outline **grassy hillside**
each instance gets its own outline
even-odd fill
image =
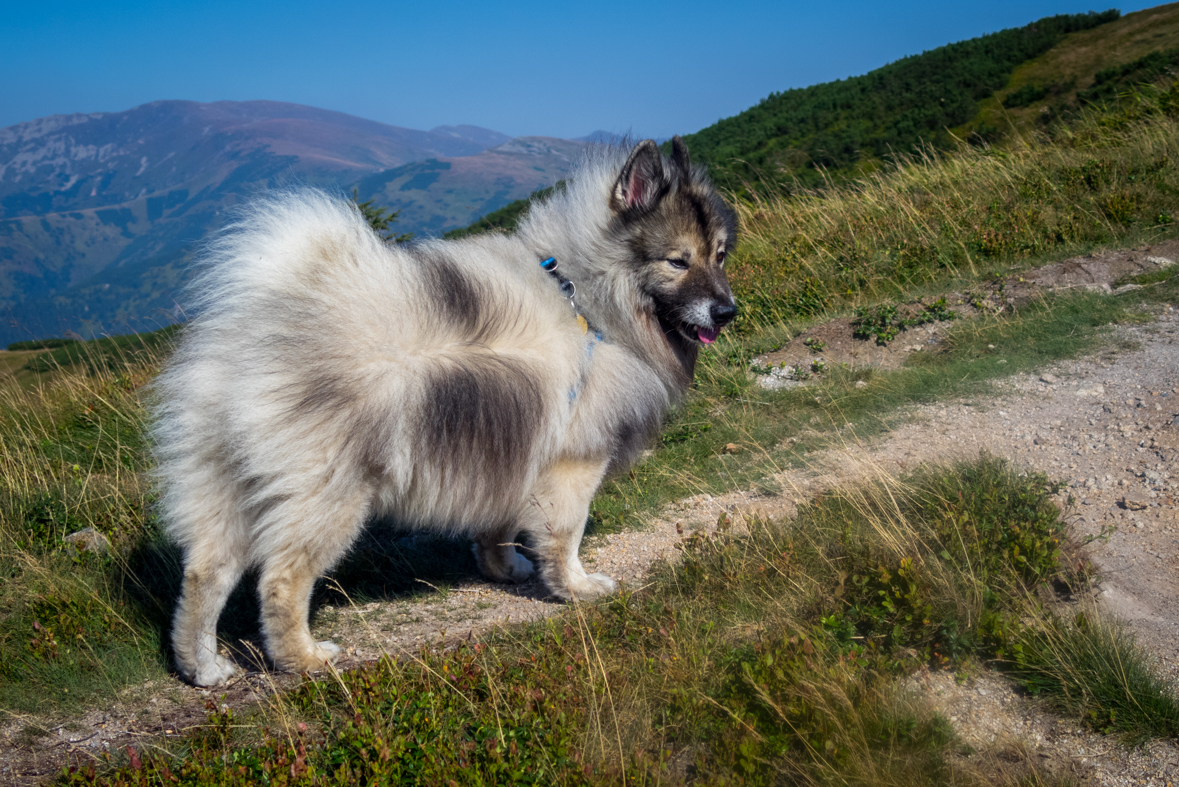
[[[1083,104],[1110,101],[1138,86],[1179,70],[1179,2],[1118,17],[1117,11],[1045,19],[1027,26],[953,44],[893,63],[863,76],[775,94],[746,111],[686,137],[694,158],[707,164],[719,181],[737,194],[749,197],[748,186],[758,191],[812,187],[829,178],[840,181],[869,175],[894,155],[920,155],[924,143],[943,150],[957,147],[954,138],[997,141],[1013,129],[1034,130],[1074,118]],[[529,201],[548,192],[540,190],[447,235],[453,237],[495,229],[510,231],[526,210]]]
[[[709,164],[720,183],[735,190],[760,181],[778,185],[812,187],[831,177],[838,179],[868,172],[893,153],[908,154],[926,144],[945,149],[952,142],[948,130],[975,117],[979,102],[1006,85],[1013,71],[1020,65],[1049,51],[1070,33],[1097,28],[1119,17],[1117,10],[1100,13],[1048,17],[1031,24],[944,46],[891,63],[864,75],[771,95],[752,108],[684,138],[696,158]]]
[[[980,103],[978,114],[968,123],[954,130],[962,137],[980,131],[987,137],[1015,129],[1023,131],[1042,127],[1064,115],[1070,115],[1086,100],[1108,99],[1117,91],[1125,91],[1136,84],[1152,80],[1158,74],[1145,63],[1146,68],[1123,70],[1124,65],[1179,48],[1179,2],[1132,13],[1093,29],[1071,33],[1049,51],[1017,67],[1006,85]],[[1100,79],[1105,88],[1098,93],[1086,95]]]

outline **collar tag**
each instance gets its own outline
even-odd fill
[[[555,257],[550,257],[539,262],[540,267],[557,282],[559,291],[562,295],[568,299],[571,307],[574,311],[577,322],[584,336],[588,333],[590,327],[588,321],[582,314],[575,301],[576,288],[573,282],[558,272],[558,264]]]

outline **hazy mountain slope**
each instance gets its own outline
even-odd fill
[[[510,140],[506,135],[473,126],[451,126],[425,131],[401,128],[310,107],[268,101],[201,103],[163,100],[122,112],[55,116],[0,129],[0,308],[8,311],[0,326],[0,341],[79,329],[78,315],[88,315],[95,329],[106,329],[103,319],[128,317],[133,325],[157,325],[169,318],[157,307],[171,308],[176,288],[153,289],[144,282],[131,282],[124,268],[143,271],[163,264],[181,270],[193,244],[222,222],[225,211],[253,193],[283,185],[312,184],[341,190],[366,174],[430,158],[471,155]],[[176,278],[170,273],[150,276],[154,286]],[[100,283],[103,297],[97,298],[92,291]],[[149,314],[141,311],[145,303],[153,304]],[[127,286],[139,294],[131,299]]]
[[[398,228],[438,233],[467,225],[481,216],[527,196],[537,189],[552,185],[566,174],[585,148],[584,144],[573,141],[542,137],[521,137],[474,156],[423,161],[368,176],[357,183],[360,199],[371,199],[401,212]]]
[[[504,135],[470,127],[449,127],[429,132],[400,128],[311,107],[267,101],[201,103],[181,101],[158,101],[120,113],[81,114],[44,118],[0,130],[0,218],[111,205],[189,185],[194,179],[217,180],[209,170],[238,170],[264,152],[268,162],[286,165],[291,173],[317,178],[330,173],[377,170],[431,157],[470,155],[508,140]],[[261,172],[242,172],[237,180],[255,179]]]
[[[27,273],[8,260],[2,261],[9,293],[34,293],[20,301],[13,295],[0,326],[0,344],[72,331],[85,335],[154,329],[184,317],[177,296],[187,276],[192,245],[220,222],[220,213],[241,198],[243,188],[228,178],[200,191],[201,198],[192,205],[171,205],[180,197],[148,197],[111,207],[0,220],[0,255],[8,251],[34,261],[52,255],[66,262],[57,272],[33,265]],[[335,184],[342,193],[356,186],[361,200],[374,199],[378,204],[402,211],[396,231],[437,232],[465,225],[479,216],[561,179],[585,147],[582,143],[542,137],[522,137],[472,156],[431,158]],[[272,172],[263,156],[251,161],[251,173]],[[243,189],[258,189],[257,182],[246,182]],[[103,264],[114,253],[116,264]]]
[[[1118,11],[1048,17],[1031,24],[955,43],[902,59],[861,76],[773,94],[754,107],[686,137],[694,157],[711,165],[719,181],[735,189],[762,179],[788,186],[799,181],[803,186],[817,185],[826,177],[854,176],[895,152],[907,152],[922,144],[947,145],[952,141],[946,129],[968,122],[977,112],[979,102],[1006,85],[1015,67],[1050,50],[1069,33],[1097,27],[1118,17]]]

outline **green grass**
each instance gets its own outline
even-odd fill
[[[136,754],[136,760],[112,771],[76,770],[66,781],[72,784],[141,784],[174,777],[182,784],[322,783],[553,784],[779,784],[970,785],[995,783],[985,755],[966,756],[946,720],[897,688],[894,680],[919,664],[950,665],[996,653],[998,621],[1020,617],[1029,598],[1059,574],[1057,558],[1066,531],[1045,476],[1017,476],[999,460],[988,459],[951,467],[927,467],[899,480],[882,476],[862,486],[834,490],[804,507],[794,521],[752,521],[685,540],[681,564],[661,567],[652,585],[598,604],[569,607],[550,620],[505,632],[489,641],[441,651],[427,649],[401,662],[386,658],[370,668],[310,681],[247,721],[212,706],[207,725],[172,754]],[[1100,718],[1125,697],[1102,698],[1092,705]],[[1043,779],[1029,761],[1020,777]]]
[[[154,560],[159,531],[151,512],[152,493],[143,473],[147,466],[140,392],[152,373],[154,359],[138,355],[118,364],[113,353],[122,345],[142,346],[141,340],[96,343],[94,355],[70,355],[74,368],[56,366],[49,381],[27,390],[11,384],[0,391],[0,707],[10,712],[62,712],[106,700],[127,685],[165,674],[161,645],[168,604],[149,583],[159,583],[165,574]],[[68,534],[92,527],[112,543],[109,553],[80,552],[63,541]]]
[[[72,367],[84,367],[92,371],[117,369],[129,366],[143,365],[140,360],[149,365],[171,346],[180,326],[174,325],[153,332],[105,337],[87,341],[62,340],[52,339],[46,341],[45,346],[50,351],[33,356],[24,367],[31,371],[46,373]],[[23,342],[19,345],[37,344],[34,342]]]
[[[898,299],[1008,273],[1012,265],[1023,266],[1114,244],[1126,245],[1163,240],[1179,233],[1172,215],[1179,184],[1178,87],[1141,91],[1137,99],[1110,113],[1092,112],[1052,140],[1016,141],[1003,150],[966,148],[954,153],[902,158],[898,167],[877,172],[853,186],[786,198],[773,197],[738,203],[744,238],[728,266],[731,283],[746,312],[735,327],[753,337],[780,323]]]
[[[1120,734],[1131,744],[1140,744],[1155,738],[1173,738],[1179,735],[1179,708],[1172,685],[1160,678],[1151,659],[1136,644],[1125,623],[1093,604],[1064,617],[1036,610],[1032,625],[1015,625],[1002,633],[1003,653],[997,664],[1032,694],[1045,697],[1066,714],[1080,718],[1098,731]]]

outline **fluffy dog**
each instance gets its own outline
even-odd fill
[[[313,582],[342,557],[371,515],[385,514],[414,527],[473,537],[479,568],[490,579],[517,583],[533,575],[535,564],[511,543],[525,531],[547,589],[564,599],[586,599],[614,590],[613,579],[584,571],[577,554],[591,499],[607,471],[630,466],[692,380],[698,347],[711,342],[737,312],[722,265],[735,242],[736,218],[676,137],[668,160],[649,139],[629,148],[600,148],[590,152],[565,189],[533,207],[517,233],[389,247],[370,229],[352,205],[313,191],[287,193],[257,203],[212,243],[193,291],[196,313],[155,387],[153,435],[167,531],[185,550],[184,580],[171,634],[181,675],[202,687],[226,682],[236,668],[217,653],[216,624],[228,596],[247,567],[258,566],[262,629],[268,653],[277,668],[300,671],[320,668],[338,654],[338,646],[312,640],[307,619]]]

